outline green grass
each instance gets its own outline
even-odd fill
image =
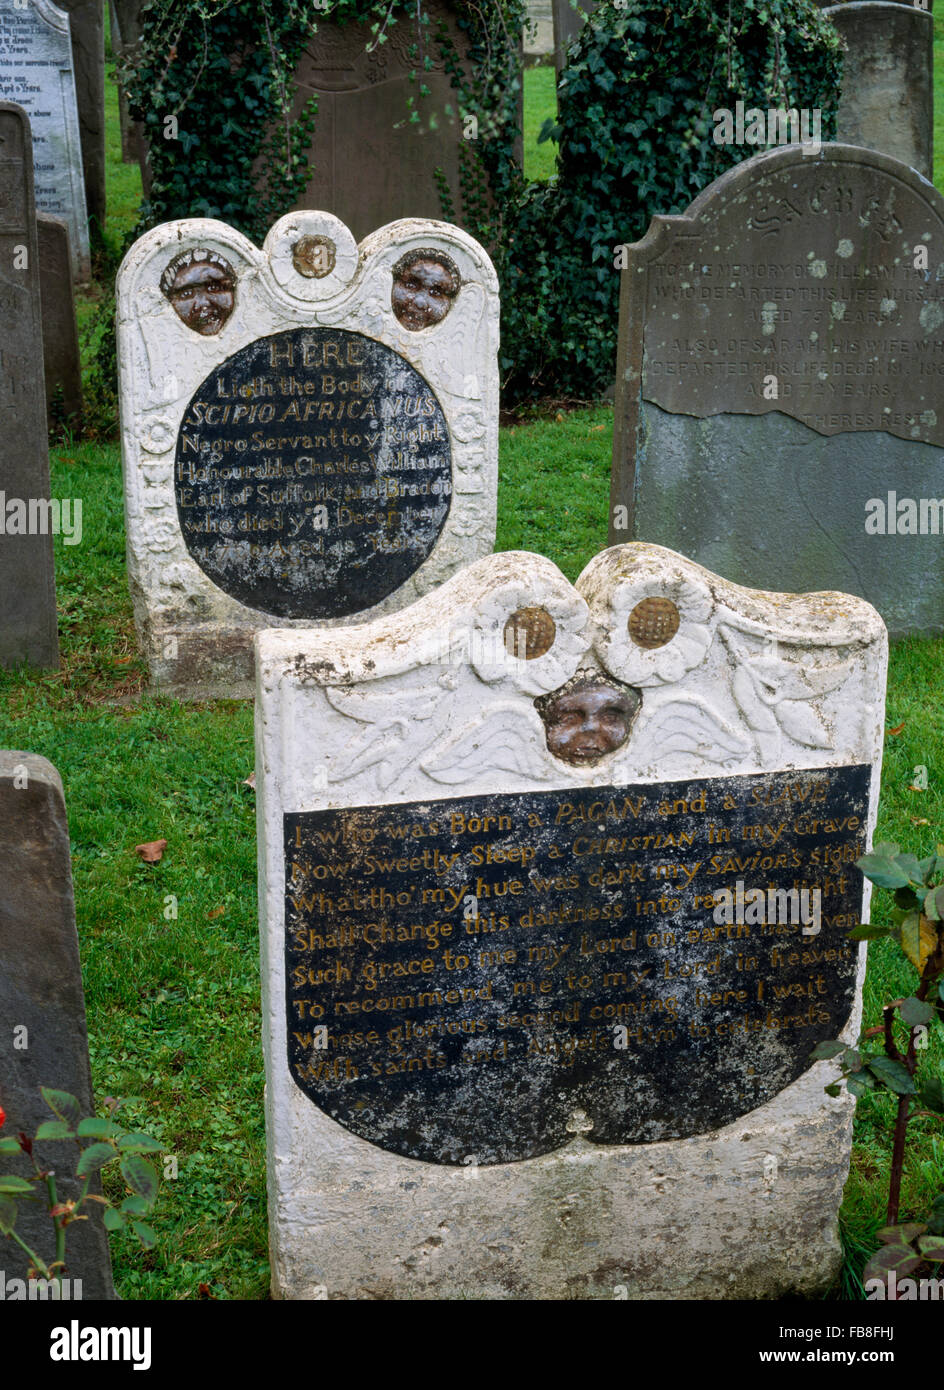
[[[0,747],[28,749],[50,758],[63,776],[70,819],[77,911],[96,1095],[125,1097],[128,1121],[159,1136],[178,1160],[178,1177],[165,1183],[154,1222],[160,1241],[151,1253],[123,1235],[112,1246],[117,1287],[124,1298],[197,1298],[265,1298],[268,1290],[260,1001],[257,931],[254,795],[243,783],[253,766],[252,707],[230,702],[186,706],[143,693],[146,672],[137,651],[125,570],[119,447],[85,444],[52,450],[53,496],[82,496],[84,536],[81,546],[55,545],[63,669],[53,674],[0,673]],[[604,544],[613,412],[597,408],[501,430],[498,549],[531,549],[552,558],[572,580]],[[925,854],[944,836],[944,708],[939,698],[944,642],[912,642],[894,649],[886,724],[905,728],[887,740],[878,835]],[[889,1151],[887,1102],[863,1101],[858,1108],[852,1169],[841,1214],[847,1255],[841,1291],[851,1297],[883,1216]],[[904,1210],[919,1210],[944,1184],[944,1142],[923,1119],[916,1124],[904,1189]],[[110,84],[108,108],[109,239],[115,246],[135,222],[138,172],[117,159],[117,104]],[[875,1022],[882,1002],[909,989],[908,973],[884,941],[870,950],[865,1017]],[[526,74],[528,161],[551,152],[532,143],[554,97],[549,68]],[[145,867],[135,854],[136,844],[162,838],[169,842],[161,863]],[[918,764],[930,771],[926,793],[908,790]],[[888,911],[888,894],[876,895],[875,916],[881,920]],[[930,1056],[941,1065],[940,1035]]]

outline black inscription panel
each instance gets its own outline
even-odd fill
[[[287,1060],[295,1082],[327,1114],[358,1135],[388,1150],[434,1163],[487,1164],[526,1158],[556,1149],[578,1133],[600,1144],[650,1142],[704,1133],[757,1108],[806,1071],[815,1042],[838,1035],[852,1008],[858,954],[846,935],[860,918],[862,878],[853,861],[864,852],[870,772],[867,765],[687,782],[503,795],[285,815]]]
[[[280,617],[322,619],[343,617],[368,609],[401,586],[430,555],[449,515],[452,488],[451,451],[445,415],[431,387],[409,362],[384,345],[361,334],[338,329],[303,328],[256,340],[222,363],[204,381],[188,405],[178,436],[174,474],[178,513],[188,552],[221,589],[248,606]]]

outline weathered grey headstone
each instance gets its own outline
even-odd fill
[[[554,52],[554,21],[552,0],[528,0],[527,11],[527,21],[524,34],[524,52],[527,57],[542,57]]]
[[[40,214],[37,218],[38,246],[40,273],[44,365],[47,417],[51,420],[58,414],[65,423],[76,425],[81,420],[82,410],[81,364],[76,319],[68,230],[63,221]]]
[[[554,42],[555,59],[558,75],[562,72],[567,62],[567,50],[570,43],[578,34],[583,26],[586,17],[592,14],[598,7],[600,0],[552,0],[553,8]]]
[[[0,1099],[6,1114],[3,1136],[34,1135],[39,1124],[54,1117],[41,1096],[40,1087],[68,1092],[78,1098],[83,1116],[94,1114],[83,989],[75,918],[68,825],[60,775],[46,759],[26,752],[0,751],[0,862],[4,867],[0,898]],[[68,1226],[66,1277],[80,1281],[82,1300],[114,1298],[108,1241],[98,1207],[88,1219]],[[47,1263],[55,1257],[51,1218],[42,1206],[20,1202],[15,1230]],[[61,1142],[37,1144],[36,1151],[57,1173],[57,1195],[63,1202],[78,1197],[79,1184],[67,1174],[74,1169],[74,1152],[61,1167],[56,1160],[75,1146]],[[9,1300],[11,1279],[26,1277],[26,1257],[11,1240],[0,1238]],[[26,1157],[3,1159],[2,1170],[26,1176],[32,1171]]]
[[[893,635],[944,633],[944,253],[944,198],[911,168],[869,150],[827,144],[815,155],[793,146],[761,154],[736,166],[699,195],[683,217],[656,217],[644,239],[623,251],[610,539],[643,538],[672,546],[737,583],[793,591],[835,589],[860,594],[879,610]]]
[[[24,9],[13,0],[0,0],[0,97],[20,105],[28,114],[32,134],[36,210],[62,218],[69,228],[74,275],[80,282],[88,279],[90,272],[88,223],[76,89],[68,14],[48,0],[30,0]]]
[[[46,413],[41,318],[40,267],[33,196],[33,171],[29,119],[20,107],[0,101],[0,400],[5,427],[0,432],[0,666],[9,668],[24,664],[41,669],[59,666]]]
[[[137,623],[156,685],[182,695],[252,695],[252,636],[259,627],[359,621],[403,606],[494,546],[497,483],[498,291],[494,268],[479,244],[454,226],[415,219],[393,223],[357,245],[348,229],[328,213],[299,212],[278,221],[261,251],[224,223],[199,219],[170,223],[151,231],[132,247],[118,275],[118,337],[129,572]]]
[[[460,175],[463,144],[470,148],[458,110],[459,99],[433,35],[443,25],[461,61],[467,45],[448,0],[427,0],[424,9],[430,18],[426,48],[432,67],[421,74],[430,95],[420,98],[410,74],[423,64],[410,50],[418,42],[415,18],[401,13],[386,27],[387,41],[373,45],[370,25],[321,20],[296,69],[293,117],[297,119],[313,95],[318,95],[318,111],[308,159],[310,180],[298,207],[328,210],[347,225],[359,241],[379,226],[405,217],[444,218],[462,225],[463,209]],[[407,99],[414,95],[421,122],[410,123]],[[443,205],[439,181],[443,181],[451,207]]]
[[[658,547],[625,544],[598,555],[573,587],[547,559],[519,552],[483,558],[408,610],[363,627],[328,632],[263,632],[257,639],[257,780],[273,1294],[299,1298],[771,1298],[826,1289],[841,1262],[836,1219],[849,1163],[853,1101],[824,1094],[830,1066],[809,1061],[818,1040],[856,1034],[865,953],[846,940],[869,900],[854,865],[874,827],[883,736],[886,635],[877,613],[854,597],[747,592]]]
[[[915,168],[928,179],[932,178],[933,124],[933,14],[893,0],[859,0],[855,3],[839,4],[824,11],[846,42],[842,90],[837,113],[837,141],[876,149]]]
[[[87,208],[88,215],[104,227],[106,207],[105,157],[104,65],[104,5],[101,0],[62,0],[61,8],[69,14]]]

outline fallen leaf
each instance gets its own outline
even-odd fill
[[[167,847],[168,843],[166,839],[137,845],[135,849],[141,860],[146,863],[158,863],[162,859],[164,851]]]
[[[910,817],[912,824],[917,825],[925,825],[929,824],[929,818]]]
[[[600,423],[600,425],[589,427],[589,432],[596,432],[604,430],[604,425]]]
[[[904,721],[900,724],[892,728],[888,728],[885,734],[892,736],[900,734],[905,729],[905,723]]]
[[[558,412],[555,418],[557,422],[564,422],[564,416],[562,412]]]
[[[915,792],[923,792],[928,789],[924,787],[919,786],[915,784],[909,784],[908,790]]]
[[[226,911],[225,905],[212,909],[207,915],[208,920],[209,920],[221,917]]]
[[[243,782],[242,784],[254,790],[256,785],[255,780],[255,771],[253,770]]]

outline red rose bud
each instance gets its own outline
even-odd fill
[[[6,1119],[6,1113],[0,1105],[0,1127],[1,1129]]]
[[[33,1146],[32,1141],[24,1132],[20,1131],[17,1136],[20,1143],[21,1150],[29,1156],[32,1155]]]

